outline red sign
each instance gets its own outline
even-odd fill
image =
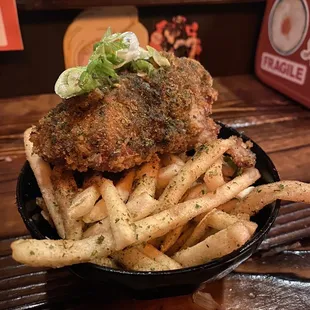
[[[307,67],[304,65],[287,59],[282,57],[267,53],[268,52],[263,52],[262,56],[261,69],[271,73],[282,78],[297,84],[304,85],[307,72]]]
[[[19,50],[23,50],[23,44],[19,24],[17,11],[16,4],[15,0],[1,0],[0,3],[0,51]]]
[[[266,10],[256,55],[256,72],[258,76],[262,81],[299,102],[310,107],[310,33],[309,29],[310,21],[309,10],[310,4],[310,0],[267,0]]]

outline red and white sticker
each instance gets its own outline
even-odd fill
[[[17,11],[16,4],[15,0],[1,0],[0,3],[0,51],[23,50],[23,44],[19,24]]]
[[[307,48],[303,50],[302,50],[300,55],[303,60],[305,61],[309,61],[309,66],[310,64],[310,38],[307,43]]]
[[[306,76],[307,72],[307,67],[304,65],[287,59],[282,57],[276,56],[266,52],[263,52],[261,60],[261,69],[270,73],[297,84],[302,85],[305,83]]]

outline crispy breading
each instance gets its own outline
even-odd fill
[[[212,109],[212,104],[217,97],[217,92],[212,86],[212,79],[209,73],[197,61],[185,58],[177,58],[170,54],[165,54],[171,63],[170,67],[157,69],[151,76],[141,77],[135,73],[125,72],[121,73],[119,84],[115,87],[108,91],[96,90],[88,94],[65,100],[52,110],[48,115],[41,119],[31,135],[31,140],[34,145],[34,151],[44,159],[53,164],[61,164],[70,169],[84,171],[90,168],[96,170],[117,172],[134,166],[150,160],[155,153],[174,153],[186,151],[198,145],[217,138],[218,127],[209,116]]]

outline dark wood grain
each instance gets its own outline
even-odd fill
[[[125,5],[146,6],[168,5],[175,4],[179,5],[186,4],[216,4],[239,3],[248,3],[263,2],[266,0],[103,0],[74,0],[76,1],[68,0],[65,1],[61,0],[17,0],[17,5],[19,10],[50,10],[61,9],[63,10],[81,8],[86,8],[100,6],[121,6]]]
[[[9,245],[13,241],[12,237],[25,235],[27,232],[15,206],[15,192],[16,178],[25,159],[22,137],[23,131],[34,123],[60,101],[56,95],[41,95],[0,100],[0,191],[1,195],[0,214],[1,221],[0,230],[0,290],[0,309],[12,308],[16,309],[43,308],[62,309],[126,309],[201,309],[192,302],[191,296],[186,296],[148,301],[132,300],[126,292],[115,291],[111,285],[102,285],[98,286],[82,281],[74,276],[65,268],[54,270],[27,267],[16,263],[11,258]],[[242,75],[215,79],[215,85],[220,94],[218,102],[214,106],[214,118],[243,131],[262,146],[270,155],[277,167],[282,178],[310,181],[309,167],[310,145],[309,137],[310,131],[310,111],[265,86],[250,75]],[[289,248],[276,255],[265,255],[260,252],[238,268],[236,273],[228,275],[225,279],[206,285],[204,291],[211,293],[215,300],[226,309],[255,309],[263,310],[278,309],[284,310],[299,309],[310,309],[310,249],[307,243],[298,244],[293,248]],[[283,205],[275,227],[266,243],[283,231],[283,225],[289,222],[289,216],[298,221],[309,218],[309,208],[302,204]],[[299,241],[298,236],[290,242]]]
[[[116,291],[113,286],[106,284],[95,285],[81,280],[74,276],[65,268],[50,270],[31,268],[22,266],[18,267],[9,256],[0,256],[0,309],[6,309],[14,305],[14,309],[24,309],[45,307],[51,309],[109,309],[144,309],[148,310],[163,309],[182,309],[197,310],[202,309],[193,303],[191,296],[185,296],[145,301],[132,299],[124,292]],[[309,294],[310,290],[310,282],[306,281],[310,278],[310,253],[293,251],[284,254],[280,257],[268,257],[264,259],[258,258],[251,259],[238,268],[238,273],[234,273],[221,280],[206,285],[203,291],[211,294],[217,303],[221,304],[223,309],[262,310],[276,309],[275,306],[281,306],[280,310],[291,310],[293,306],[301,307],[295,309],[306,309],[310,304]],[[8,242],[4,239],[0,244],[1,251],[9,253]],[[10,275],[7,270],[13,271]],[[287,289],[290,293],[288,298]],[[264,299],[268,296],[268,300]]]

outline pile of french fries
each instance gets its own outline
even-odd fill
[[[42,209],[42,216],[57,229],[60,240],[46,240],[25,239],[12,242],[12,256],[16,261],[33,266],[59,267],[88,262],[103,266],[141,271],[157,271],[178,269],[202,264],[231,253],[245,244],[255,232],[257,225],[249,218],[270,202],[280,199],[310,203],[310,184],[294,181],[283,181],[254,187],[253,184],[261,177],[257,168],[246,168],[238,175],[233,167],[229,166],[223,156],[236,142],[236,138],[220,139],[199,148],[193,157],[189,157],[185,154],[156,156],[149,162],[126,172],[123,178],[115,183],[105,178],[98,172],[85,175],[82,188],[78,188],[72,173],[57,166],[52,168],[37,155],[32,153],[32,144],[29,139],[31,128],[24,133],[26,154],[41,191],[43,198],[38,198],[37,203]]]

